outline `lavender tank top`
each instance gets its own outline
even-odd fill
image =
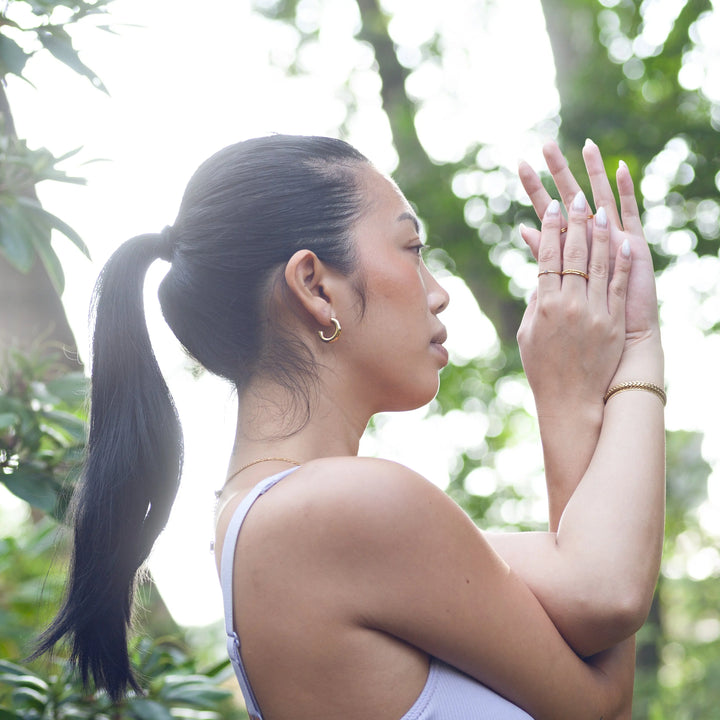
[[[512,720],[533,720],[526,712],[482,684],[451,666],[431,656],[428,678],[422,692],[410,709],[398,720]],[[263,480],[246,496],[234,512],[225,535],[221,559],[220,575],[223,597],[228,653],[243,694],[251,720],[264,720],[263,716],[249,682],[241,655],[241,641],[234,629],[232,580],[235,550],[239,533],[247,513],[257,499],[290,473],[298,468],[293,467]]]

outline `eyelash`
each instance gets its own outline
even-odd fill
[[[417,255],[417,256],[421,257],[429,248],[429,246],[425,244],[417,244],[419,245],[412,246],[408,249],[415,251]]]

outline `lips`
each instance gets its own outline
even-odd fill
[[[433,336],[430,344],[434,352],[436,352],[440,359],[441,365],[444,367],[449,362],[449,357],[447,349],[442,345],[447,339],[447,331],[444,326]]]
[[[433,337],[431,340],[431,343],[441,345],[445,343],[447,339],[447,329],[443,326]]]

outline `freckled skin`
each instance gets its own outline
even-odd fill
[[[421,242],[412,208],[394,183],[370,167],[363,172],[362,180],[370,200],[370,207],[353,229],[359,263],[359,272],[364,280],[367,299],[366,312],[362,318],[357,317],[357,309],[344,309],[343,340],[349,361],[363,391],[363,401],[371,403],[370,412],[413,409],[427,403],[436,394],[439,382],[438,371],[445,362],[432,348],[431,341],[443,327],[437,316],[448,304],[449,296],[433,277],[420,256]]]

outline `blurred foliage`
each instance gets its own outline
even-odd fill
[[[514,339],[528,290],[518,280],[529,258],[514,229],[519,222],[534,223],[533,213],[512,168],[506,167],[493,147],[473,144],[465,148],[463,159],[446,162],[428,156],[414,124],[421,102],[406,91],[413,74],[429,63],[450,77],[444,59],[455,40],[435,30],[417,47],[407,47],[393,37],[391,5],[374,0],[254,0],[256,10],[284,29],[288,48],[270,48],[267,55],[291,75],[313,72],[307,50],[322,44],[324,7],[342,2],[357,14],[356,41],[372,54],[382,104],[399,159],[395,177],[419,213],[426,228],[433,262],[463,278],[497,332],[498,346],[486,356],[453,362],[446,370],[432,412],[447,416],[460,412],[483,418],[484,434],[457,452],[448,491],[482,527],[537,529],[538,480],[542,479],[540,460],[526,483],[497,481],[508,454],[521,455],[539,442]],[[537,135],[558,136],[573,168],[581,168],[580,147],[589,136],[601,146],[611,178],[621,157],[631,169],[659,273],[695,255],[717,261],[720,238],[720,142],[720,91],[711,62],[720,13],[709,0],[666,2],[659,0],[541,0],[555,61],[561,106],[559,116],[546,119]],[[668,434],[668,509],[664,564],[650,618],[639,635],[635,717],[656,720],[715,717],[720,702],[720,553],[701,516],[708,499],[709,467],[702,457],[701,434],[678,431]],[[1,479],[14,493],[60,517],[67,500],[62,488],[77,477],[77,440],[70,431],[82,413],[47,377],[28,366],[19,370],[26,383],[2,376],[0,397]],[[43,48],[103,89],[95,76],[78,58],[66,29],[67,23],[105,12],[106,3],[9,0],[0,11],[0,76],[22,73],[29,55]],[[46,552],[54,551],[52,524],[40,525],[24,539],[3,539],[4,562],[0,598],[0,650],[16,658],[26,637],[17,618],[32,611]],[[40,221],[38,213],[17,202],[9,221],[0,168],[0,231],[11,222],[14,237],[0,236],[5,256],[27,265],[27,224]],[[45,175],[72,183],[55,168],[61,159],[6,142],[7,170],[33,184]],[[4,703],[15,693],[41,703],[49,692],[65,693],[62,664],[45,676],[25,668],[29,686],[14,685],[12,667],[6,667]],[[154,687],[145,702],[111,712],[98,703],[95,715],[81,707],[73,717],[155,717],[184,716]],[[338,131],[350,136],[359,104],[352,74],[337,92],[347,111]],[[714,316],[702,328],[707,334],[719,331],[720,317]],[[196,672],[183,657],[170,654],[186,673]],[[0,719],[45,716],[4,714],[0,704]],[[44,225],[66,231],[46,215]],[[47,593],[55,593],[52,576],[47,577]],[[83,250],[80,239],[66,233]],[[24,10],[10,20],[11,10]]]
[[[56,158],[47,149],[32,150],[27,147],[26,143],[3,131],[2,115],[0,115],[0,250],[10,264],[20,272],[26,273],[31,269],[36,256],[42,261],[57,293],[61,295],[64,288],[64,275],[59,261],[50,243],[50,236],[53,229],[63,234],[70,240],[89,258],[89,251],[80,236],[66,223],[43,208],[34,196],[35,185],[40,181],[49,180],[72,183],[84,183],[83,179],[69,176],[56,165],[76,154],[78,149]]]
[[[89,381],[81,373],[60,374],[57,355],[31,358],[11,349],[5,353],[0,370],[0,481],[14,494],[38,509],[60,520],[64,515],[72,489],[79,473],[80,462],[85,443],[85,415],[83,407]]]
[[[77,183],[84,183],[83,179],[70,176],[56,166],[78,153],[79,148],[56,157],[45,148],[31,150],[17,135],[4,88],[8,75],[14,75],[29,82],[25,76],[26,64],[36,53],[47,51],[57,60],[79,74],[88,78],[97,89],[107,92],[103,84],[93,71],[83,63],[74,47],[68,28],[81,21],[105,15],[110,0],[95,0],[89,3],[78,0],[6,0],[0,7],[0,253],[15,270],[26,275],[32,268],[36,258],[40,259],[57,294],[61,295],[64,288],[64,276],[60,262],[51,244],[51,233],[54,229],[65,236],[89,258],[88,249],[76,231],[61,219],[45,210],[38,201],[35,186],[43,180]],[[105,31],[110,28],[96,24]]]
[[[112,0],[91,0],[87,2],[80,0],[6,0],[0,12],[0,78],[12,73],[24,79],[23,73],[26,63],[35,53],[45,50],[49,52],[59,61],[77,73],[89,79],[95,87],[107,93],[104,85],[94,72],[83,63],[74,47],[68,28],[90,17],[107,16],[107,7]],[[110,32],[108,26],[96,24],[97,28]]]
[[[555,61],[561,106],[559,116],[546,119],[536,134],[558,138],[573,169],[583,168],[580,149],[589,136],[601,147],[611,179],[621,157],[631,170],[658,272],[699,254],[717,262],[720,239],[720,91],[716,51],[720,13],[709,0],[670,3],[656,0],[541,0]],[[537,483],[498,482],[503,456],[523,454],[539,438],[526,397],[516,389],[524,385],[515,340],[527,290],[516,282],[529,258],[514,229],[519,222],[537,222],[512,168],[505,167],[494,147],[477,144],[467,147],[462,161],[445,162],[430,158],[418,136],[414,120],[423,103],[407,91],[414,72],[431,65],[451,87],[453,79],[445,57],[458,41],[436,29],[418,47],[405,44],[391,32],[399,5],[378,0],[342,0],[358,17],[355,40],[372,49],[382,102],[399,160],[394,176],[423,219],[435,262],[462,277],[498,333],[499,348],[488,356],[452,363],[443,372],[441,389],[431,411],[449,416],[459,410],[482,415],[487,431],[472,445],[458,449],[448,491],[482,527],[536,529]],[[718,544],[699,519],[707,499],[710,468],[701,455],[702,434],[679,431],[668,433],[667,535],[663,568],[651,614],[638,639],[637,684],[634,717],[655,720],[716,717],[720,703],[720,593]],[[256,10],[293,32],[294,52],[277,60],[290,73],[313,73],[302,50],[320,45],[327,0],[255,0]],[[353,117],[358,110],[352,76],[337,94],[346,104],[346,117],[339,131],[352,139]],[[717,333],[720,320],[714,303],[702,331]],[[589,197],[589,184],[578,175]],[[534,471],[541,477],[541,457]]]
[[[106,695],[83,689],[62,651],[53,659],[24,664],[22,658],[31,652],[33,639],[54,613],[64,588],[64,567],[67,554],[67,532],[57,521],[64,517],[70,493],[79,473],[80,461],[85,443],[85,400],[88,380],[80,374],[64,373],[53,355],[27,358],[11,351],[1,367],[0,392],[0,479],[10,491],[33,507],[32,517],[25,520],[16,532],[0,538],[0,659],[0,720],[74,718],[161,720],[180,718],[240,720],[247,717],[231,700],[236,683],[228,659],[202,670],[158,597],[153,582],[143,582],[139,589],[139,606],[144,608],[143,636],[132,652],[145,695],[129,698],[118,705],[111,705]],[[222,686],[227,681],[231,690]]]
[[[57,609],[64,585],[64,566],[68,557],[67,532],[57,523],[65,518],[72,490],[79,477],[86,438],[85,400],[89,383],[81,372],[67,372],[67,367],[80,368],[77,359],[62,351],[48,352],[54,338],[69,346],[72,336],[62,310],[57,308],[64,283],[63,270],[50,242],[52,229],[61,232],[88,257],[88,249],[74,229],[39,205],[35,185],[45,180],[83,184],[83,179],[70,176],[58,166],[78,153],[76,149],[57,158],[44,147],[33,151],[17,136],[5,90],[6,77],[11,73],[25,80],[26,62],[36,53],[45,51],[106,93],[104,85],[74,49],[70,29],[79,22],[94,18],[96,28],[110,30],[96,21],[106,14],[110,0],[7,0],[0,4],[0,285],[6,298],[2,331],[20,316],[25,327],[21,350],[17,349],[18,338],[2,338],[0,365],[0,484],[31,507],[30,515],[0,542],[0,720],[57,720],[64,718],[107,720],[242,719],[248,717],[232,700],[238,688],[228,659],[202,667],[166,609],[149,575],[139,587],[139,605],[145,609],[144,638],[136,642],[131,654],[144,692],[113,705],[104,693],[82,687],[62,648],[54,658],[25,663],[22,658],[31,652],[33,640]],[[47,275],[32,274],[32,284],[17,280],[13,273],[31,274],[39,257]],[[41,303],[38,282],[50,283],[53,288]],[[51,328],[38,340],[32,328]],[[36,315],[25,316],[26,304],[38,309]],[[32,294],[32,302],[20,294],[26,291]],[[8,298],[9,286],[16,295]]]
[[[111,703],[105,694],[87,691],[80,687],[73,672],[64,660],[55,661],[48,671],[42,672],[8,661],[0,660],[0,720],[54,720],[58,719],[91,720],[174,720],[180,718],[211,720],[242,720],[247,714],[232,708],[232,692],[219,686],[217,679],[227,674],[229,660],[201,672],[185,648],[176,641],[169,639],[146,639],[140,641],[132,651],[132,660],[139,673],[144,694],[131,696],[117,704]]]

